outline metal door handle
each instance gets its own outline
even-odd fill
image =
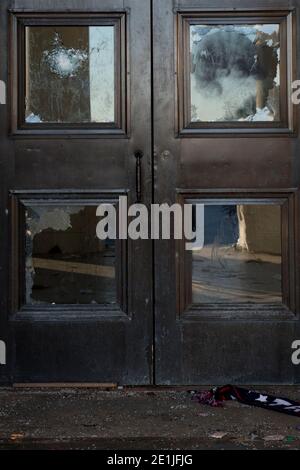
[[[139,150],[137,150],[134,155],[136,159],[136,202],[139,203],[141,202],[142,193],[142,189],[141,187],[142,183],[141,168],[141,160],[143,156],[143,152]]]

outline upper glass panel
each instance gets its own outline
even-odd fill
[[[115,81],[114,26],[31,26],[25,28],[25,64],[26,68],[25,79],[25,121],[32,124],[47,123],[115,123]]]
[[[197,24],[190,26],[190,42],[191,64],[190,82],[191,122],[261,122],[280,121],[280,24],[211,25]]]

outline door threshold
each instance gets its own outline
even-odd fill
[[[75,388],[84,389],[82,388],[108,390],[117,389],[118,385],[114,383],[74,383],[68,382],[56,383],[50,382],[52,383],[48,383],[42,382],[44,383],[13,383],[13,388],[19,389],[48,388],[46,389],[52,388],[56,389],[65,388]]]
[[[205,389],[210,388],[209,386],[189,385],[123,385],[115,383],[101,383],[79,382],[53,382],[31,383],[27,382],[25,383],[17,382],[12,384],[12,388],[17,389],[60,389],[64,388],[93,389],[97,389],[106,391],[109,390],[129,390],[137,392],[166,391],[189,391],[202,388]]]

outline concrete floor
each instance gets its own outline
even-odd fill
[[[300,449],[300,419],[278,413],[250,407],[233,402],[227,402],[224,408],[212,408],[192,401],[190,392],[182,389],[129,389],[106,391],[91,389],[18,389],[6,388],[0,390],[0,449],[138,449],[261,449]],[[254,388],[295,399],[300,399],[300,385],[291,387],[282,387]]]

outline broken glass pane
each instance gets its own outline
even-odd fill
[[[192,295],[193,303],[232,303],[236,302],[259,303],[282,303],[281,271],[281,205],[261,205],[257,204],[229,205],[214,205],[204,204],[204,227],[203,220],[199,229],[204,231],[202,239],[204,243],[192,252]]]
[[[191,122],[219,122],[232,121],[249,122],[280,121],[280,43],[279,24],[233,25],[198,25],[190,25],[190,42],[191,64],[190,84],[191,94]]]
[[[96,206],[44,206],[29,206],[25,208],[26,226],[25,273],[26,281],[26,304],[33,304],[45,303],[52,304],[109,304],[116,303],[115,241],[109,240],[103,241],[98,239],[96,235],[96,227],[98,220],[96,216]]]
[[[115,121],[115,105],[114,26],[31,26],[25,28],[26,43],[25,63],[26,67],[25,82],[25,119],[27,123],[111,123]]]

